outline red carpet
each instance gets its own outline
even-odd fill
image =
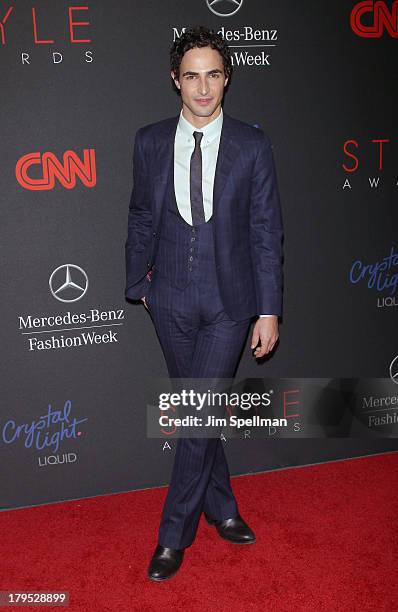
[[[241,513],[256,533],[257,544],[244,546],[231,544],[221,539],[202,517],[195,542],[185,553],[183,565],[175,577],[163,583],[154,583],[146,578],[146,568],[156,544],[158,524],[166,488],[119,494],[0,513],[1,555],[0,590],[68,590],[71,602],[68,608],[42,607],[3,608],[23,610],[115,611],[120,612],[163,610],[170,609],[189,611],[245,611],[255,610],[296,612],[303,611],[346,611],[392,612],[398,609],[398,589],[397,582],[398,452],[231,479]]]

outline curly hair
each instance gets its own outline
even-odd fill
[[[230,52],[228,46],[222,37],[213,30],[204,26],[198,25],[184,31],[181,36],[177,38],[170,49],[170,67],[179,81],[180,64],[185,53],[192,48],[209,46],[219,52],[222,58],[224,68],[225,76],[230,77],[232,73],[232,62]],[[172,80],[176,92],[180,92]]]

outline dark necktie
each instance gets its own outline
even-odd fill
[[[203,136],[203,132],[194,131],[193,134],[195,141],[195,147],[190,159],[190,198],[191,204],[192,222],[194,226],[205,222],[205,218],[203,202],[202,183],[202,157],[200,143]]]

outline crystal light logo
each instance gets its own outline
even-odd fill
[[[79,300],[86,294],[88,287],[88,278],[86,272],[79,266],[72,264],[64,264],[55,269],[50,276],[49,283],[50,290],[53,297],[62,302],[74,302]]]
[[[398,384],[398,354],[392,361],[389,368],[389,372],[391,380],[395,383]]]
[[[85,417],[81,418],[71,417],[72,401],[67,399],[62,410],[55,410],[50,403],[46,413],[31,421],[17,424],[15,420],[11,419],[6,422],[2,428],[1,439],[4,444],[10,445],[15,444],[21,439],[25,448],[32,448],[39,451],[48,450],[54,453],[58,452],[61,443],[67,439],[72,439],[76,440],[81,435],[81,431],[76,427],[89,419]]]
[[[73,189],[76,185],[76,178],[77,176],[86,187],[91,188],[96,185],[96,170],[95,149],[83,149],[83,160],[72,150],[64,151],[62,163],[53,152],[34,152],[23,155],[17,162],[15,170],[16,179],[23,188],[34,191],[43,190],[50,190],[54,189],[56,179],[65,189]],[[29,172],[32,166],[39,166],[41,170],[41,175],[38,179],[30,176]]]
[[[220,17],[229,17],[237,13],[243,4],[243,0],[206,0],[206,3],[211,12]]]
[[[352,284],[365,283],[368,289],[374,290],[378,293],[388,291],[390,296],[396,293],[398,285],[398,252],[392,247],[389,255],[385,256],[382,260],[376,261],[375,263],[367,264],[358,259],[352,264],[349,274],[349,279]],[[398,306],[395,296],[388,298],[378,299],[378,307],[387,306]]]
[[[394,1],[390,10],[385,1],[378,0],[375,2],[372,0],[365,0],[354,5],[350,15],[350,24],[353,31],[357,36],[368,38],[380,38],[385,31],[393,38],[398,38],[398,0]],[[365,25],[362,20],[363,15],[367,17],[369,22],[369,16],[371,21],[370,25]]]

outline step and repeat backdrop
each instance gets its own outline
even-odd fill
[[[238,382],[269,378],[290,401],[290,416],[300,417],[300,384],[308,380],[320,390],[315,410],[321,422],[324,407],[329,421],[312,435],[251,437],[249,432],[224,441],[232,475],[397,450],[395,429],[398,389],[397,287],[398,282],[397,207],[398,138],[396,133],[398,2],[341,0],[332,2],[281,0],[130,0],[83,2],[17,0],[0,4],[1,114],[1,317],[0,508],[6,509],[167,484],[177,441],[147,435],[147,395],[168,372],[151,318],[142,304],[125,301],[124,248],[132,180],[134,134],[139,127],[179,113],[181,101],[171,86],[169,59],[170,44],[192,25],[207,25],[221,34],[230,46],[234,70],[223,108],[232,116],[262,128],[272,140],[284,220],[284,307],[278,350],[261,364],[252,357],[249,334],[236,376]],[[360,429],[347,426],[338,398],[359,387],[368,418]],[[386,386],[360,383],[383,379]]]

